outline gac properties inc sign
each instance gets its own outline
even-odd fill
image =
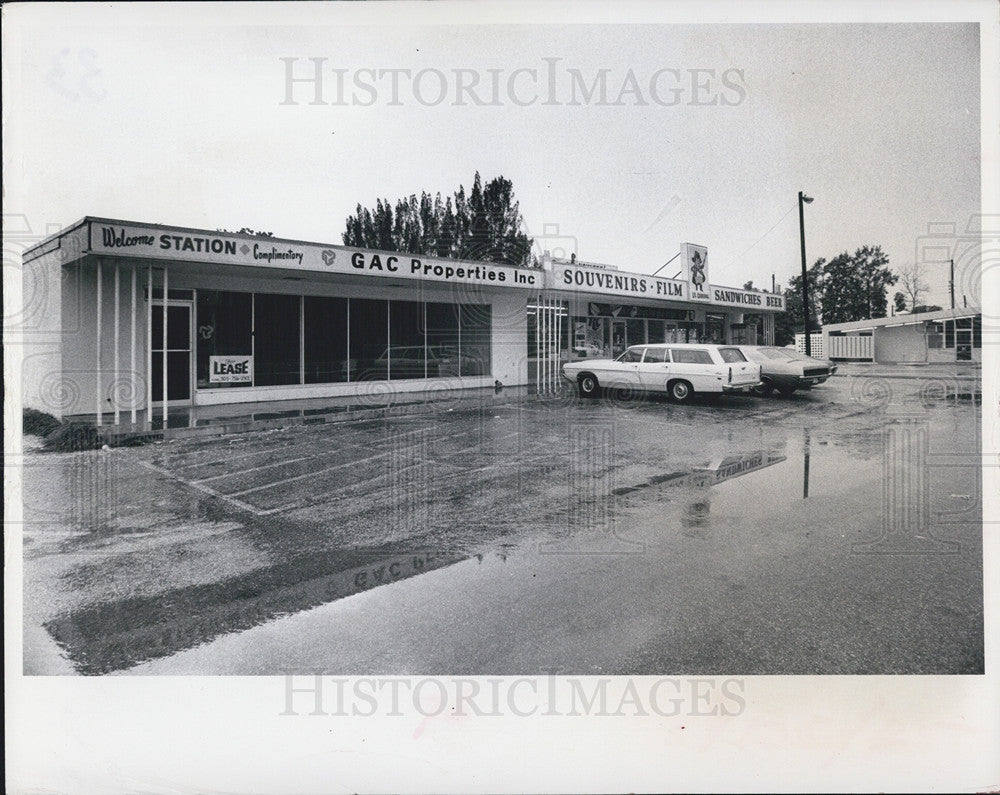
[[[96,254],[194,262],[312,272],[353,274],[366,276],[488,286],[538,289],[541,285],[541,271],[483,262],[472,262],[352,248],[263,237],[257,238],[195,230],[128,223],[90,221],[90,249]]]

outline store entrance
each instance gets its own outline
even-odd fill
[[[625,351],[628,345],[627,332],[627,323],[623,320],[612,320],[611,325],[611,346],[612,358],[616,358]]]
[[[151,344],[151,365],[150,382],[153,402],[162,405],[164,386],[164,356],[166,356],[167,404],[190,404],[192,396],[192,328],[193,308],[191,302],[168,301],[166,309],[166,348],[164,348],[164,322],[163,301],[152,303]]]
[[[973,344],[971,328],[967,329],[956,328],[956,361],[972,361],[972,350]]]

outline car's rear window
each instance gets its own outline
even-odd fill
[[[741,351],[735,348],[720,348],[719,352],[724,362],[728,363],[741,362],[746,362],[747,360]]]
[[[671,349],[672,361],[676,363],[706,364],[710,365],[714,363],[708,351],[704,349]]]

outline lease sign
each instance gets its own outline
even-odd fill
[[[253,373],[252,356],[209,356],[209,383],[252,383]]]

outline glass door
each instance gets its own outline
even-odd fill
[[[167,386],[167,404],[183,404],[192,402],[192,367],[193,363],[192,348],[192,303],[168,301],[167,310],[166,350],[164,352],[163,321],[163,302],[154,302],[152,307],[151,384],[153,402],[163,404],[163,361],[166,354]]]
[[[620,354],[624,352],[627,346],[626,323],[624,320],[613,320],[611,323],[611,354],[612,358],[617,358]]]
[[[972,329],[956,329],[956,361],[971,361],[972,357]]]

